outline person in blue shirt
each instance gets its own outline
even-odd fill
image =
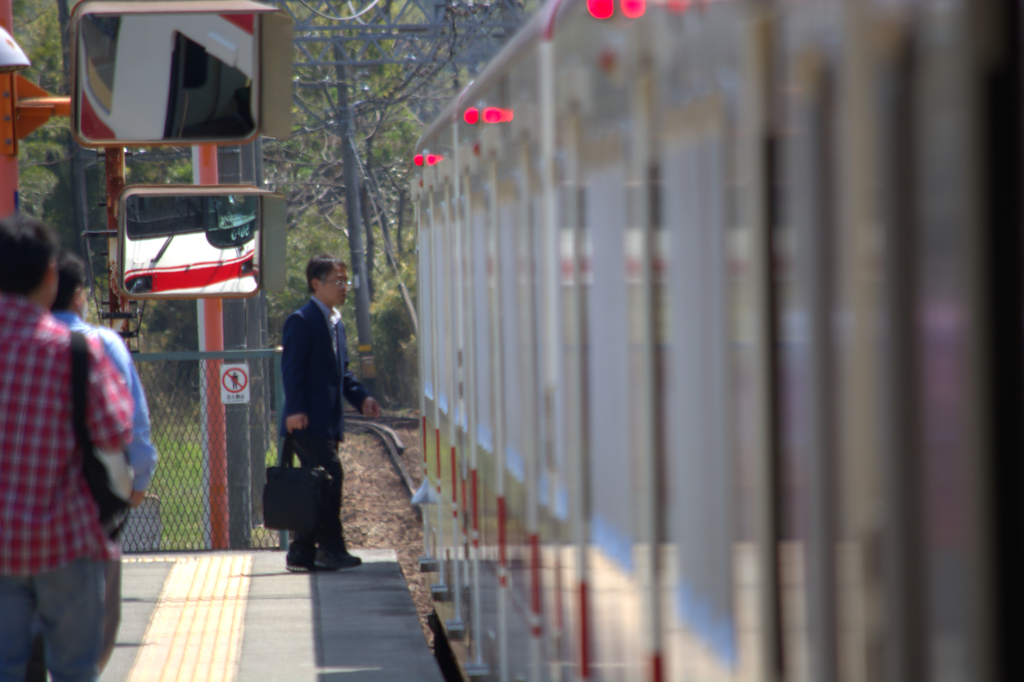
[[[133,470],[133,491],[129,501],[130,508],[137,508],[144,499],[156,468],[158,453],[151,441],[150,415],[143,386],[128,349],[120,335],[112,329],[90,325],[84,321],[88,308],[89,284],[84,260],[72,252],[62,251],[58,257],[58,294],[50,310],[54,317],[71,329],[100,339],[105,352],[125,381],[134,400],[133,429],[132,441],[127,447],[127,455]],[[99,664],[101,671],[112,656],[121,614],[121,561],[108,562],[106,574],[107,584],[105,608],[104,645]]]

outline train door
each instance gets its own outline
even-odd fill
[[[837,429],[837,330],[831,317],[837,301],[837,201],[835,145],[835,72],[831,54],[815,43],[817,23],[804,13],[794,12],[795,17],[783,25],[782,49],[787,66],[785,81],[797,92],[786,102],[783,127],[789,131],[782,150],[783,214],[775,239],[779,247],[775,286],[779,292],[777,355],[779,359],[778,389],[781,448],[780,600],[785,678],[792,682],[833,682],[837,679],[836,600],[836,542],[838,506],[837,471],[839,436]]]
[[[886,650],[888,679],[969,680],[1019,679],[1022,665],[1017,649],[1021,602],[1020,515],[1022,377],[1021,294],[1021,133],[1020,4],[992,0],[984,2],[952,2],[930,8],[900,26],[879,101],[889,141],[893,188],[885,194],[885,229],[893,277],[887,350],[894,422],[887,433],[889,489],[893,491],[889,603],[892,647]]]
[[[752,269],[764,249],[751,256],[752,224],[743,222],[742,199],[755,189],[746,167],[733,163],[737,149],[751,143],[739,140],[737,118],[746,104],[746,79],[757,76],[741,60],[751,18],[745,8],[718,5],[699,13],[662,19],[673,23],[674,48],[660,76],[657,199],[659,241],[656,282],[660,379],[664,416],[662,440],[662,545],[659,558],[665,679],[757,680],[764,665],[761,642],[769,636],[762,609],[766,587],[763,528],[757,524],[765,498],[761,434],[752,426],[757,412],[767,409],[764,380],[759,374],[764,365],[765,335],[762,304],[753,297],[763,292]]]

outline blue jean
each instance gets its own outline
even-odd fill
[[[46,642],[46,660],[53,682],[93,682],[98,679],[97,661],[101,652],[103,638],[105,562],[79,559],[66,566],[46,573],[23,577],[0,576],[0,650],[0,682],[23,682],[32,647],[34,617],[38,613],[43,623]]]

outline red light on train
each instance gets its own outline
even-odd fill
[[[426,162],[428,166],[431,166],[437,164],[445,158],[441,155],[429,154],[426,157]]]
[[[484,109],[483,116],[485,122],[491,124],[496,123],[509,122],[513,120],[514,116],[513,110],[509,109],[503,109],[496,107],[488,107]]]
[[[614,8],[614,0],[587,0],[587,7],[589,12],[593,18],[601,20],[611,18]]]
[[[414,162],[415,166],[422,166],[424,163],[424,158],[423,154],[416,154],[414,157]]]
[[[479,119],[479,110],[475,107],[469,107],[464,113],[464,119],[467,124],[473,125],[477,123]]]
[[[620,7],[624,15],[628,18],[635,19],[644,15],[646,7],[646,0],[620,0]]]

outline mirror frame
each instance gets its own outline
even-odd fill
[[[138,185],[126,187],[119,196],[117,208],[118,228],[116,258],[117,287],[123,296],[137,300],[149,300],[217,298],[250,298],[262,291],[283,291],[285,287],[286,263],[286,228],[285,197],[267,190],[262,190],[249,185],[224,185],[195,186],[187,185]],[[260,232],[254,250],[256,260],[259,264],[256,289],[248,293],[220,293],[207,295],[167,293],[131,293],[125,289],[125,276],[127,237],[127,220],[126,201],[133,196],[218,196],[226,194],[257,196],[259,200]]]
[[[71,131],[74,138],[81,146],[90,148],[112,146],[185,146],[199,144],[244,144],[261,135],[283,140],[291,136],[292,78],[292,20],[286,13],[273,6],[247,0],[126,0],[83,0],[74,7],[70,24]],[[124,15],[133,14],[252,14],[257,15],[254,30],[257,53],[254,57],[257,65],[253,80],[254,100],[254,131],[245,138],[185,138],[146,140],[99,139],[84,136],[81,131],[80,100],[82,84],[78,76],[79,36],[83,17],[92,14]]]

